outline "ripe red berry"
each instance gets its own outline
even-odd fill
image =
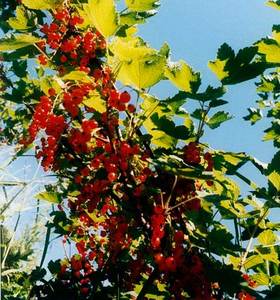
[[[130,101],[131,97],[129,93],[125,91],[126,92],[121,93],[120,96],[120,101],[124,103],[128,103]]]

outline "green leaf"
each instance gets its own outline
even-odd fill
[[[155,9],[155,8],[159,7],[160,4],[158,0],[125,0],[125,2],[128,8],[132,11],[142,12]]]
[[[13,29],[20,30],[25,30],[31,27],[29,26],[28,25],[28,18],[27,13],[24,7],[24,6],[19,5],[16,9],[16,17],[13,17],[9,18],[8,23]]]
[[[121,25],[125,25],[132,26],[136,24],[142,24],[146,22],[146,19],[151,17],[155,15],[156,13],[156,11],[141,12],[137,12],[129,11],[131,12],[127,12],[120,15],[120,23]]]
[[[115,0],[88,0],[88,4],[84,4],[84,10],[87,14],[89,23],[98,29],[104,37],[108,37],[113,35],[117,30],[119,26],[119,16],[116,10],[115,5]]]
[[[15,74],[17,76],[21,78],[26,76],[27,72],[27,60],[23,60],[21,61],[13,61],[13,71]]]
[[[270,246],[274,245],[276,243],[277,239],[277,237],[272,230],[266,230],[262,232],[261,232],[258,237],[258,240],[261,245]]]
[[[168,135],[176,139],[180,139],[184,140],[188,139],[189,135],[189,131],[188,131],[187,127],[183,126],[184,125],[179,126],[175,126],[175,124],[172,120],[168,119],[165,115],[161,117],[159,117],[157,113],[154,113],[151,117],[152,122],[156,125],[156,130],[162,131]]]
[[[198,88],[200,85],[200,77],[199,73],[195,73],[191,68],[185,61],[181,60],[179,62],[175,63],[169,63],[165,70],[165,76],[180,90],[187,92],[196,92]]]
[[[60,203],[60,197],[58,193],[53,192],[49,192],[45,191],[47,192],[42,192],[36,195],[35,198],[39,200],[43,200],[46,201],[53,203]]]
[[[22,0],[22,3],[27,7],[31,9],[43,10],[47,9],[45,10],[55,9],[59,7],[63,4],[64,0]]]
[[[243,118],[244,120],[249,121],[250,121],[252,126],[253,125],[258,121],[261,120],[263,116],[261,110],[257,108],[250,108],[248,109],[249,113],[249,114]]]
[[[218,111],[220,112],[215,113],[211,118],[207,120],[206,124],[212,129],[214,129],[218,127],[224,122],[229,120],[232,119],[232,116],[228,115],[230,114],[223,111]]]
[[[13,35],[13,36],[9,38],[5,38],[0,40],[0,51],[10,51],[26,47],[37,43],[41,41],[41,39],[31,35],[27,34],[21,34],[17,35]]]
[[[219,170],[229,175],[232,175],[240,168],[251,159],[244,153],[238,153],[230,152],[218,151],[214,153],[213,158],[216,171],[217,170]]]
[[[267,168],[266,173],[268,180],[268,190],[269,194],[273,197],[270,198],[277,200],[276,201],[278,204],[279,200],[275,199],[278,193],[279,196],[280,188],[280,174],[279,170],[280,160],[280,151],[278,151],[274,156]]]
[[[156,113],[159,117],[163,116],[166,114],[166,110],[164,106],[162,106],[160,101],[155,97],[151,96],[152,95],[141,93],[141,97],[143,100],[141,107],[144,112],[142,117],[143,121],[143,125],[149,135],[150,134],[152,137],[151,142],[157,146],[167,148],[167,149],[175,146],[177,141],[176,139],[166,134],[165,132],[157,130],[156,129],[155,125],[151,119],[151,116]]]
[[[253,60],[257,53],[257,46],[242,48],[236,55],[231,47],[225,43],[219,48],[216,60],[210,61],[208,65],[210,69],[214,72],[220,81],[224,84],[234,84],[248,80],[254,78],[262,73],[268,66],[267,62],[257,61]]]

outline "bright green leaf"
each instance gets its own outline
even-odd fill
[[[211,118],[207,120],[206,124],[212,129],[214,129],[218,127],[224,122],[229,120],[232,119],[232,116],[228,115],[230,114],[223,111],[218,111],[220,112],[215,113]]]
[[[156,8],[160,5],[158,0],[125,0],[125,2],[130,11],[134,11],[141,12],[151,10]]]

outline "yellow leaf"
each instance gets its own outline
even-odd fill
[[[229,72],[224,70],[225,66],[227,62],[227,60],[224,60],[222,61],[218,59],[217,60],[208,62],[208,66],[213,73],[217,76],[219,80],[223,80],[225,78],[229,75]]]
[[[101,96],[97,91],[93,91],[89,94],[89,98],[88,98],[85,100],[83,102],[84,105],[90,108],[92,108],[96,110],[101,113],[105,112],[106,110],[106,103],[104,99],[103,100]]]
[[[166,55],[158,51],[147,46],[140,38],[131,37],[129,38],[118,38],[113,41],[110,46],[110,51],[113,55],[108,58],[109,63],[116,74],[118,79],[125,85],[130,85],[139,89],[144,89],[152,86],[162,79],[166,62]]]
[[[144,12],[145,11],[154,9],[159,6],[159,1],[157,0],[125,0],[125,2],[128,8],[132,11]]]
[[[84,5],[84,9],[88,14],[88,21],[100,31],[103,36],[108,37],[114,34],[117,30],[119,26],[119,16],[116,10],[115,5],[115,0],[89,0],[88,3]]]
[[[278,4],[274,1],[270,0],[271,1],[267,1],[266,4],[269,6],[280,10],[280,5]]]
[[[27,7],[31,9],[36,9],[41,10],[48,9],[46,10],[52,9],[56,9],[56,8],[61,6],[64,1],[65,0],[22,0],[22,3]]]
[[[87,211],[88,216],[95,222],[93,223],[100,223],[105,222],[106,218],[103,216],[98,216],[99,211],[97,210],[95,210],[91,213],[90,213]]]
[[[276,171],[275,170],[269,174],[268,179],[273,186],[275,187],[277,191],[280,191],[280,174]]]
[[[165,70],[165,76],[179,89],[186,92],[192,92],[192,83],[199,81],[199,74],[194,72],[191,68],[185,61],[181,60],[177,63],[174,63],[169,65]]]
[[[280,59],[280,48],[279,44],[268,44],[264,42],[266,41],[262,41],[257,44],[258,48],[258,52],[265,55],[266,57],[266,61],[268,62],[275,63],[279,63]]]

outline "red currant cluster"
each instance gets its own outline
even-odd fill
[[[196,186],[194,180],[178,178],[174,187],[174,181],[165,180],[166,174],[161,174],[150,164],[151,150],[139,137],[135,131],[130,135],[121,132],[120,120],[121,112],[126,111],[129,119],[136,109],[134,105],[130,103],[131,97],[127,91],[121,92],[115,88],[115,79],[110,69],[104,65],[103,58],[106,46],[105,40],[97,30],[87,28],[85,34],[79,29],[82,19],[75,12],[62,9],[54,13],[54,21],[50,24],[45,24],[41,30],[46,38],[46,43],[37,44],[47,54],[39,56],[40,64],[46,64],[48,59],[58,65],[58,71],[62,74],[75,70],[86,72],[90,83],[73,82],[73,80],[65,81],[61,92],[57,94],[54,89],[49,89],[49,97],[43,95],[35,109],[33,121],[29,128],[30,142],[35,139],[40,129],[45,130],[46,137],[41,139],[42,147],[37,153],[37,158],[43,158],[43,166],[46,170],[50,168],[68,179],[66,190],[69,212],[66,217],[71,219],[71,225],[64,229],[67,233],[67,239],[73,239],[79,254],[72,257],[67,264],[62,264],[59,275],[62,280],[67,280],[79,286],[80,297],[88,298],[94,294],[93,284],[94,276],[100,271],[110,279],[110,271],[107,266],[108,262],[113,269],[117,269],[119,263],[127,269],[124,276],[119,282],[120,286],[132,289],[143,274],[150,274],[157,269],[159,273],[158,278],[166,285],[171,277],[174,283],[168,287],[176,299],[183,299],[183,294],[189,284],[192,294],[205,295],[209,285],[203,273],[203,263],[193,254],[191,259],[187,257],[187,233],[179,229],[181,215],[187,210],[200,210],[200,200],[196,198]],[[192,165],[205,164],[205,170],[212,171],[213,161],[210,153],[203,154],[198,143],[191,143],[183,149],[183,158],[185,162]],[[104,103],[105,112],[86,107],[84,101],[92,97],[92,93],[98,93]],[[204,292],[198,291],[196,282],[205,286]],[[67,209],[63,202],[58,206],[61,212]],[[196,281],[190,276],[190,272],[196,272]],[[48,52],[52,58],[46,57]],[[141,247],[135,246],[139,243]]]
[[[243,291],[239,292],[237,296],[238,298],[238,300],[256,300],[256,297],[252,296],[247,292],[246,291]]]
[[[45,96],[41,96],[40,101],[35,108],[35,110],[32,122],[28,129],[29,133],[29,138],[21,140],[23,144],[27,145],[33,142],[37,135],[40,130],[44,130],[47,137],[45,138],[41,138],[42,150],[38,150],[41,148],[38,145],[36,148],[37,151],[36,156],[38,158],[43,158],[42,165],[46,171],[52,167],[55,161],[55,157],[58,146],[58,142],[61,136],[66,129],[67,125],[63,116],[61,115],[56,115],[52,113],[52,101],[49,97]],[[54,95],[55,91],[51,88],[49,91],[50,96]]]
[[[155,250],[160,248],[161,240],[164,237],[165,233],[164,229],[165,225],[165,220],[164,209],[160,206],[156,206],[154,209],[154,215],[152,215],[151,220],[151,225],[152,233],[151,244],[153,249]]]
[[[243,274],[242,276],[243,278],[248,284],[251,288],[256,288],[257,286],[257,284],[255,280],[251,279],[251,277],[247,274]]]

